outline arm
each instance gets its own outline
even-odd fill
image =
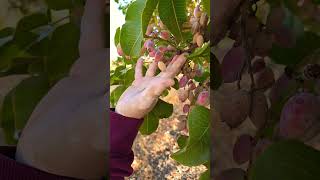
[[[1,154],[5,154],[10,153],[10,154],[14,153],[15,149],[12,148],[14,147],[0,147],[0,179],[3,180],[19,180],[23,179],[34,180],[42,179],[53,180],[76,180],[76,179],[60,176],[55,175],[44,172],[26,165],[19,163],[14,160],[7,157],[7,156]],[[8,151],[12,151],[13,152],[8,152]]]
[[[86,54],[90,54],[95,51],[103,49],[105,46],[105,35],[104,26],[105,0],[87,0],[86,2],[84,16],[83,14],[81,25],[81,36],[79,44],[80,56],[82,56]]]
[[[142,119],[138,119],[125,117],[119,114],[118,114],[111,110],[110,113],[110,137],[109,135],[110,141],[110,148],[111,146],[109,158],[110,164],[110,174],[111,180],[115,180],[120,179],[131,174],[133,170],[130,165],[132,164],[134,158],[133,153],[131,149],[134,140],[138,132],[138,130],[143,121]]]
[[[137,63],[135,71],[135,80],[131,86],[121,95],[116,107],[116,112],[111,111],[110,114],[110,167],[111,180],[118,180],[123,179],[123,177],[131,175],[132,171],[131,165],[133,161],[134,157],[132,150],[131,150],[133,142],[138,132],[140,126],[143,122],[143,117],[151,111],[156,104],[160,95],[161,95],[164,90],[174,85],[174,78],[186,61],[185,55],[181,55],[176,61],[170,64],[165,72],[162,72],[156,76],[155,73],[157,69],[157,62],[153,62],[148,69],[145,76],[143,76],[142,71],[143,60],[140,58]]]

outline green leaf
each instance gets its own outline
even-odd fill
[[[159,16],[161,20],[166,26],[170,32],[174,35],[177,40],[178,41],[179,41],[183,40],[182,25],[187,19],[186,4],[186,0],[160,0],[158,6]]]
[[[15,125],[13,109],[12,100],[12,92],[9,92],[4,99],[0,115],[1,115],[0,119],[1,121],[0,125],[3,130],[4,134],[5,142],[8,144],[12,145],[17,143],[17,141],[14,136],[15,134]]]
[[[49,84],[47,78],[44,76],[34,76],[36,77],[31,77],[24,80],[16,87],[11,91],[13,91],[12,98],[14,114],[15,125],[15,129],[18,130],[22,130],[27,122],[31,114],[36,106],[42,98],[48,92],[49,88]]]
[[[200,47],[196,48],[194,52],[188,56],[188,59],[192,59],[198,57],[202,56],[201,57],[208,55],[208,54],[210,51],[210,41],[205,43]]]
[[[185,147],[177,152],[171,155],[171,157],[180,163],[187,166],[197,166],[205,163],[210,160],[210,110],[202,106],[196,106],[191,109],[191,111],[188,117],[189,139]]]
[[[176,78],[174,78],[175,83],[173,87],[174,89],[178,90],[179,88],[179,80]]]
[[[142,16],[142,31],[144,35],[146,31],[151,18],[153,13],[156,8],[158,4],[159,0],[146,0],[146,5],[143,11]]]
[[[210,180],[210,172],[211,171],[207,170],[203,173],[202,173],[199,180]]]
[[[69,9],[73,6],[72,0],[46,0],[46,2],[49,8],[54,10],[58,10]]]
[[[64,77],[69,73],[70,68],[75,61],[79,56],[78,44],[80,36],[80,30],[76,25],[72,23],[68,23],[58,27],[53,33],[51,39],[49,43],[49,55],[46,64],[50,82],[55,82]]]
[[[123,51],[126,55],[134,57],[138,57],[140,55],[140,51],[142,46],[141,44],[143,40],[143,35],[141,27],[137,22],[133,21],[128,21],[122,26],[121,30],[120,41],[121,47]]]
[[[38,28],[41,26],[47,25],[49,23],[49,19],[47,15],[42,13],[35,13],[30,15],[29,15],[22,18],[18,23],[14,37],[14,42],[22,48],[26,48],[27,47],[35,41],[36,41],[39,36],[39,35],[33,32],[31,32],[33,29]]]
[[[292,31],[295,36],[295,37],[299,38],[303,35],[304,31],[304,26],[300,19],[292,13],[289,9],[285,8],[284,7],[285,15],[284,21],[283,24],[284,26]]]
[[[320,0],[313,0],[313,4],[314,3],[319,5],[320,4]]]
[[[9,43],[0,48],[0,71],[4,72],[10,69],[10,68],[12,64],[12,60],[19,57],[28,57],[28,54],[20,48],[15,44],[11,43]]]
[[[207,13],[210,18],[210,0],[201,0],[201,3],[203,7],[205,12],[207,12]]]
[[[13,75],[24,74],[28,74],[28,64],[22,64],[16,63],[18,64],[12,64],[9,69],[5,70],[7,71],[0,72],[0,77],[8,76]]]
[[[5,28],[1,30],[0,31],[0,47],[11,41],[13,38],[14,28],[7,27],[9,28]]]
[[[283,48],[278,46],[274,44],[271,50],[270,55],[270,56],[274,62],[278,64],[289,65],[295,65],[301,62],[304,58],[317,49],[320,48],[320,36],[317,35],[311,32],[305,32],[305,34],[297,40],[296,46],[292,48]]]
[[[283,2],[288,9],[297,16],[299,17],[304,24],[306,28],[316,33],[317,33],[320,31],[320,27],[319,23],[316,19],[315,16],[317,15],[309,15],[312,13],[307,12],[312,5],[310,2],[304,2],[306,3],[310,3],[307,8],[303,8],[299,6],[297,2],[292,0],[284,0]],[[314,4],[312,8],[316,8],[316,5]],[[318,0],[314,0],[314,3],[316,3],[316,1],[320,1]]]
[[[162,100],[160,98],[153,110],[147,114],[144,118],[144,121],[141,127],[140,128],[140,133],[144,135],[148,135],[156,131],[157,128],[159,123],[159,119],[165,118],[169,118],[172,115],[173,111],[173,105],[165,102]]]
[[[134,80],[134,73],[135,75],[134,69],[130,69],[126,71],[125,72],[123,81],[123,85],[126,85],[124,86],[129,87],[132,83]]]
[[[158,0],[137,0],[132,3],[129,6],[127,11],[125,20],[126,20],[125,24],[122,26],[120,36],[120,44],[124,53],[129,56],[134,57],[132,58],[140,56],[140,50],[141,50],[144,33],[151,18],[152,14],[158,3]]]
[[[193,79],[196,81],[202,83],[209,77],[210,77],[210,73],[206,71],[202,74],[203,75],[199,77],[197,76]]]
[[[220,64],[218,60],[212,52],[210,58],[211,58],[210,67],[211,71],[210,78],[210,85],[211,89],[216,90],[220,87],[223,81],[221,73],[221,69]]]
[[[178,145],[180,149],[184,148],[187,143],[188,139],[188,136],[182,135],[180,135],[177,141]]]
[[[30,64],[28,67],[28,73],[30,73],[32,75],[38,75],[44,72],[45,68],[44,70],[44,66],[43,62],[37,62]]]
[[[7,27],[0,30],[0,39],[2,38],[6,38],[5,37],[13,35],[14,31],[15,31],[15,29],[10,27]]]
[[[115,106],[120,97],[127,88],[126,86],[121,85],[119,86],[111,92],[110,97],[110,102],[112,106],[112,107],[116,107]]]
[[[126,22],[125,23],[122,27],[121,30],[120,39],[120,43],[123,51],[126,55],[134,57],[138,57],[140,55],[140,51],[142,44],[143,37],[142,26],[142,15],[146,0],[137,0],[132,3],[128,8],[127,13],[125,18]]]
[[[116,47],[120,42],[120,37],[121,29],[119,26],[116,31],[116,33],[114,37],[114,42]]]
[[[36,28],[41,26],[46,25],[49,23],[49,20],[46,14],[40,13],[35,13],[30,15],[29,15],[22,18],[18,23],[16,30],[18,32],[26,31],[30,31]]]
[[[300,142],[292,140],[287,140],[278,142],[272,145],[263,152],[258,158],[250,169],[249,174],[249,180],[268,180],[272,179],[277,180],[299,180],[303,179],[310,180],[319,180],[320,178],[319,163],[320,165],[320,152],[316,150],[311,147],[307,146]]]

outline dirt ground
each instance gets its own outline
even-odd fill
[[[201,173],[207,170],[205,166],[190,167],[184,166],[178,163],[174,160],[170,158],[170,155],[180,149],[179,148],[176,142],[180,134],[185,134],[186,132],[181,130],[181,123],[177,118],[182,110],[181,111],[182,106],[178,102],[178,100],[174,94],[176,92],[171,92],[172,96],[165,97],[165,100],[170,102],[174,104],[174,111],[173,115],[169,118],[160,120],[159,126],[156,132],[150,135],[145,136],[140,134],[138,134],[133,146],[133,150],[135,155],[135,159],[132,165],[134,172],[127,180],[160,180],[164,179],[177,180],[195,180],[199,179]]]

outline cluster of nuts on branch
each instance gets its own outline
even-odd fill
[[[140,52],[142,55],[147,56],[148,59],[156,61],[158,63],[158,67],[162,72],[165,71],[169,63],[176,61],[180,54],[184,52],[192,53],[197,47],[201,47],[204,43],[204,35],[209,19],[208,15],[204,12],[202,12],[198,4],[191,15],[190,22],[184,23],[188,25],[187,30],[192,32],[193,38],[193,42],[187,43],[186,47],[181,47],[176,44],[174,35],[169,31],[160,18],[153,19],[147,27],[145,35],[145,40],[142,48]],[[187,115],[193,105],[209,106],[209,78],[202,83],[195,82],[194,78],[203,76],[203,68],[210,66],[206,62],[202,65],[196,63],[188,60],[184,65],[182,69],[182,77],[178,80],[179,86],[178,92],[179,100],[184,104],[183,111]],[[122,56],[124,55],[120,45],[117,46],[118,54]],[[181,116],[186,117],[186,115]]]
[[[193,35],[193,43],[200,47],[203,45],[204,41],[204,36],[203,38],[204,31],[207,26],[208,20],[209,19],[207,13],[201,11],[200,7],[198,4],[194,10],[193,16],[190,19],[191,28]]]
[[[216,102],[215,107],[219,112],[221,120],[227,124],[231,129],[239,127],[247,118],[257,129],[256,135],[243,134],[238,137],[233,147],[233,159],[236,164],[241,165],[248,162],[248,168],[264,150],[276,141],[280,139],[297,139],[305,142],[313,138],[319,134],[320,124],[320,111],[318,110],[320,105],[320,88],[311,87],[310,84],[320,87],[320,64],[313,64],[301,65],[301,67],[294,69],[287,67],[282,75],[277,80],[272,68],[266,62],[271,49],[274,44],[283,48],[291,48],[296,45],[297,40],[291,29],[285,26],[284,20],[286,16],[285,11],[282,6],[272,9],[265,24],[261,23],[254,14],[239,16],[236,22],[230,27],[228,36],[235,41],[234,45],[228,53],[224,56],[221,67],[221,71],[224,83],[238,83],[238,89],[233,89],[229,92],[223,92],[223,87],[216,92],[215,100],[220,95],[220,100]],[[218,180],[227,179],[246,179],[246,171],[240,168],[232,168],[223,171],[214,178]],[[245,88],[241,82],[241,76],[244,75],[244,71],[247,71],[251,81],[250,87]],[[263,134],[266,128],[273,129],[272,136]],[[309,58],[315,59],[319,57],[310,56]],[[277,118],[279,122],[272,122]],[[305,58],[305,62],[314,62],[308,61]]]

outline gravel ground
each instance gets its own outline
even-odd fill
[[[177,118],[179,114],[178,112],[181,112],[181,104],[178,104],[178,100],[173,96],[165,98],[165,100],[176,105],[174,107],[174,112],[171,118],[165,119],[160,120],[159,126],[156,132],[150,135],[143,136],[145,135],[138,134],[133,146],[133,150],[135,155],[135,159],[132,165],[134,172],[127,180],[160,180],[164,179],[177,180],[195,180],[199,179],[201,173],[206,170],[205,166],[189,167],[181,165],[176,162],[170,158],[170,155],[180,149],[179,148],[176,142],[180,134],[185,134],[188,132],[181,130],[183,125]]]

